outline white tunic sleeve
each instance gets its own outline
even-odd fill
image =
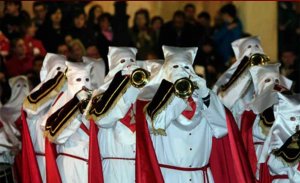
[[[71,123],[67,125],[57,137],[53,142],[53,143],[58,144],[64,144],[75,132],[79,129],[82,122],[81,117],[82,119],[82,114],[78,114],[80,115],[77,115],[75,119],[70,122]]]
[[[133,103],[135,103],[135,102],[140,91],[139,89],[132,86],[130,86],[125,93],[121,96],[113,107],[109,109],[107,113],[103,115],[103,116],[100,120],[96,121],[96,124],[104,128],[109,128],[115,125],[115,123],[124,117],[127,113]]]
[[[219,138],[220,138],[226,135],[228,131],[227,132],[226,117],[225,109],[223,105],[216,95],[212,92],[210,90],[210,102],[209,107],[204,106],[204,109],[202,110],[202,114],[205,118],[207,121],[209,125],[212,130],[214,137]]]
[[[166,103],[165,109],[164,109],[160,112],[158,112],[154,119],[150,119],[152,118],[147,113],[146,118],[148,123],[151,130],[156,129],[164,129],[164,130],[170,125],[173,120],[177,119],[187,106],[187,101],[184,99],[175,96],[169,100],[172,100],[167,102],[169,103],[167,105]]]

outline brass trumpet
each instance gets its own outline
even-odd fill
[[[131,84],[135,87],[138,88],[140,88],[146,85],[149,81],[150,73],[147,71],[141,68],[137,68],[139,69],[135,69],[132,73],[130,79]]]
[[[252,57],[249,58],[251,65],[251,66],[262,65],[266,65],[270,60],[270,58],[266,55],[257,53],[250,56]]]
[[[87,92],[88,95],[86,99],[81,100],[78,105],[79,109],[82,114],[84,113],[87,106],[92,96],[92,92],[94,91],[87,88],[84,86],[83,85],[82,90]]]
[[[191,96],[195,89],[198,89],[198,87],[196,83],[191,81],[189,78],[185,77],[184,78],[178,79],[174,84],[175,91],[175,95],[181,98],[187,99],[187,98]]]

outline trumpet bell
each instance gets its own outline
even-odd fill
[[[194,90],[195,89],[194,84],[189,78],[180,78],[182,79],[178,79],[174,84],[175,91],[175,95],[181,98],[184,98],[185,99],[191,96]]]
[[[139,69],[135,69],[132,73],[131,76],[130,81],[133,86],[137,88],[140,88],[144,86],[149,82],[150,74],[149,72],[141,68],[137,68]]]
[[[267,55],[256,53],[257,54],[253,54],[249,59],[251,64],[251,66],[262,65],[266,65],[270,60],[270,59]]]

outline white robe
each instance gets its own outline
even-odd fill
[[[57,137],[54,141],[56,145],[57,153],[64,153],[72,155],[77,157],[82,158],[87,160],[88,158],[89,137],[80,127],[82,120],[82,116],[80,113]],[[63,183],[75,183],[88,182],[88,169],[87,162],[82,160],[63,155],[59,155],[57,159],[57,164],[60,174]],[[59,99],[59,101],[52,106],[48,112],[47,117],[41,124],[41,128],[45,129],[46,120],[50,116],[60,108],[66,104],[71,98],[69,92],[64,92]],[[64,91],[67,89],[63,88],[62,90]],[[88,124],[84,124],[89,128]],[[43,149],[46,143],[44,142]]]
[[[53,101],[54,103],[57,99],[57,97],[60,97],[60,93],[58,96],[51,100],[47,101],[47,103],[40,107],[37,111],[33,111],[25,109],[24,109],[27,114],[27,118],[26,118],[31,139],[36,156],[37,161],[41,177],[43,182],[46,182],[46,168],[45,155],[44,157],[45,151],[45,142],[44,133],[45,125],[47,118],[54,112],[51,109]],[[65,86],[64,88],[61,90],[64,90]]]
[[[82,120],[82,115],[80,114],[67,126],[57,138],[54,143],[58,144],[57,145],[57,149],[58,157],[56,161],[60,174],[63,183],[88,183],[88,165],[87,161],[89,156],[89,137],[80,127]],[[58,154],[63,153],[78,157],[79,158],[86,159],[84,160],[79,159],[71,157],[64,155],[60,155]]]
[[[289,179],[276,179],[271,182],[274,183],[296,183],[300,182],[300,173],[297,169],[299,164],[294,165],[290,165],[286,163],[280,158],[274,156],[271,151],[276,148],[280,148],[284,144],[287,139],[295,133],[295,129],[297,125],[300,125],[299,113],[293,110],[299,110],[299,106],[295,107],[294,108],[290,106],[286,108],[284,105],[288,106],[287,102],[283,101],[282,102],[278,104],[274,106],[274,111],[275,121],[271,128],[267,137],[265,141],[259,161],[261,163],[267,162],[271,176],[278,175],[287,175]],[[278,135],[279,139],[275,138],[273,132],[278,130],[279,134]],[[291,121],[289,117],[295,117],[296,121]],[[282,108],[285,111],[281,111]]]
[[[176,97],[167,106],[165,110],[158,114],[154,121],[155,127],[156,129],[166,127],[166,136],[151,135],[152,141],[155,149],[159,164],[171,165],[171,166],[187,168],[198,168],[206,166],[209,162],[212,145],[212,138],[214,137],[219,138],[225,136],[227,133],[225,110],[223,106],[214,93],[210,91],[210,104],[208,108],[200,102],[197,97],[193,96],[193,98],[196,103],[196,112],[192,120],[186,119],[181,113],[187,106],[186,101],[180,98]],[[205,182],[204,177],[204,171],[182,171],[165,168],[161,168],[164,179],[166,183],[185,183],[190,182],[197,183],[201,183]],[[207,170],[209,182],[214,182],[210,169]],[[147,115],[148,124],[152,123],[150,117]]]
[[[135,163],[136,137],[136,133],[132,131],[120,121],[126,115],[132,104],[134,104],[138,95],[140,90],[132,86],[130,86],[114,107],[100,120],[99,119],[96,123],[100,128],[98,135],[98,140],[101,152],[103,169],[104,183],[135,183]],[[108,159],[111,158],[130,158],[125,160],[119,159]]]
[[[0,159],[0,163],[14,164],[14,157],[11,153],[11,148],[13,145],[8,139],[7,135],[3,127],[1,128],[0,129]]]

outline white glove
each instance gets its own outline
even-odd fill
[[[136,69],[141,68],[136,65],[130,65],[129,67],[125,67],[122,71],[122,75],[124,76],[125,75],[131,75],[132,71],[134,71]]]
[[[196,93],[202,98],[204,98],[208,96],[209,92],[209,90],[206,85],[206,80],[205,80],[202,78],[196,75],[194,75],[190,78],[192,82],[196,83],[196,84],[198,88],[198,89],[195,90]]]

